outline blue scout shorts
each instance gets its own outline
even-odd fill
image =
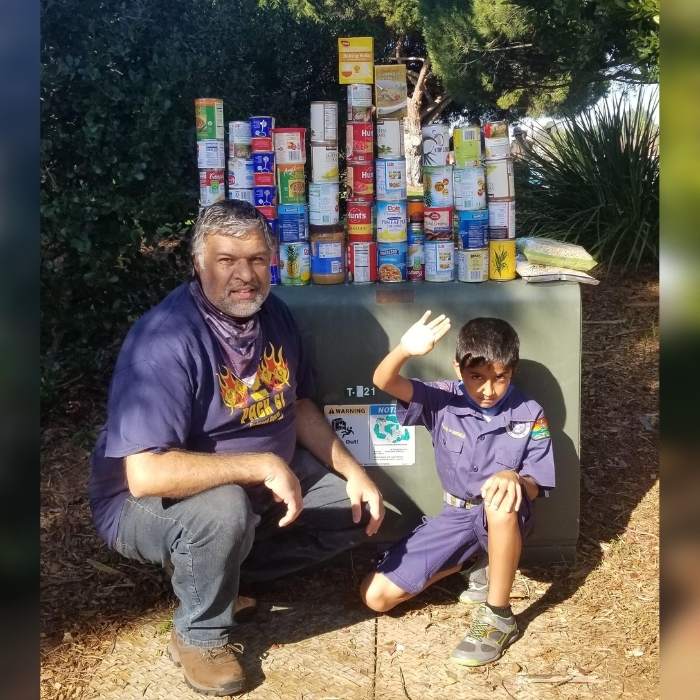
[[[441,513],[433,517],[424,517],[422,522],[407,536],[393,545],[378,564],[377,570],[406,592],[414,595],[422,591],[431,577],[441,570],[465,563],[480,551],[487,551],[488,537],[486,518],[483,503],[470,509],[444,505]],[[518,517],[521,534],[524,540],[532,526],[532,510],[530,502],[524,494]]]

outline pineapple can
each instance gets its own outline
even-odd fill
[[[457,251],[457,279],[462,282],[466,282],[470,283],[487,281],[489,277],[489,250],[486,246],[482,248],[468,249],[462,249]]]
[[[223,100],[214,98],[200,98],[195,100],[195,110],[196,132],[197,140],[224,140],[224,134]]]
[[[372,241],[366,241],[356,242],[350,241],[347,247],[347,271],[348,281],[356,284],[365,283],[372,283],[377,281],[377,244]]]
[[[453,131],[453,135],[455,166],[459,168],[471,167],[480,164],[482,158],[481,147],[481,129],[477,126],[469,126],[465,127],[455,127]]]
[[[280,243],[279,248],[279,260],[280,280],[282,285],[293,286],[301,286],[309,284],[310,278],[310,248],[308,242],[293,242],[289,243]]]
[[[507,281],[515,279],[516,275],[516,245],[514,239],[506,239],[502,240],[489,240],[489,280]]]

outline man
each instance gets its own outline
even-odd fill
[[[244,689],[244,674],[230,643],[240,578],[252,582],[275,578],[328,558],[360,543],[377,531],[384,517],[383,496],[339,440],[310,398],[313,392],[311,371],[297,328],[287,306],[269,293],[272,240],[266,220],[248,203],[230,200],[205,208],[194,226],[192,244],[194,278],[176,289],[134,325],[121,348],[110,387],[106,421],[93,452],[90,497],[96,528],[109,545],[126,557],[172,567],[172,586],[179,602],[167,651],[193,689],[209,695],[230,695]]]

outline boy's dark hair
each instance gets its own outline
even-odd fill
[[[462,327],[459,332],[456,350],[456,359],[461,371],[465,366],[470,367],[483,363],[491,364],[499,363],[510,369],[515,369],[519,359],[519,339],[517,334],[510,324],[501,319],[495,318],[480,317],[471,320]]]

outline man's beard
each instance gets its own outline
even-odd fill
[[[253,299],[244,301],[236,301],[228,296],[233,289],[227,288],[225,291],[223,297],[217,300],[214,304],[218,309],[226,314],[235,318],[247,318],[253,315],[259,311],[267,297],[270,291],[268,286],[266,291],[258,291]]]

